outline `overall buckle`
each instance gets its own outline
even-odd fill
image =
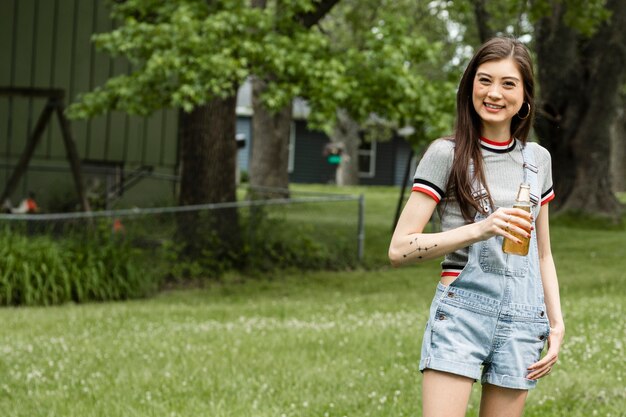
[[[537,206],[539,202],[539,199],[537,195],[530,192],[530,202],[531,202],[533,206]]]
[[[530,163],[526,162],[524,162],[523,165],[524,168],[529,170],[535,173],[536,175],[538,172],[538,167]]]
[[[472,197],[478,204],[481,208],[483,213],[489,213],[490,211],[489,194],[486,189],[483,188],[478,191],[475,191],[471,193]]]

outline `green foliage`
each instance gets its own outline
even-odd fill
[[[602,23],[610,19],[611,14],[606,8],[606,0],[537,0],[533,1],[505,0],[503,1],[486,1],[482,2],[488,17],[487,25],[490,32],[497,35],[509,35],[517,38],[524,37],[532,40],[535,36],[533,24],[543,18],[550,18],[557,12],[565,8],[564,18],[567,25],[590,38]],[[446,19],[457,28],[459,35],[457,42],[462,45],[469,45],[476,46],[480,44],[475,14],[475,2],[468,0],[463,1],[449,1],[433,2],[432,9],[436,10],[438,14],[445,13]]]
[[[246,259],[244,269],[249,274],[254,275],[287,268],[304,270],[339,269],[355,267],[357,263],[356,250],[356,231],[354,225],[346,222],[325,222],[305,221],[305,216],[309,216],[313,208],[293,206],[279,214],[275,208],[271,212],[261,207],[252,208],[242,227],[246,232],[246,243],[242,256]]]
[[[190,282],[201,282],[220,277],[227,271],[234,269],[233,254],[227,254],[224,257],[219,245],[219,241],[216,235],[212,234],[211,236],[206,236],[202,243],[202,249],[199,256],[189,256],[186,250],[186,244],[174,241],[166,241],[160,249],[160,256],[163,260],[163,270],[166,271],[165,278],[167,284],[178,284]]]
[[[606,0],[538,0],[532,1],[506,0],[504,1],[485,1],[484,5],[489,16],[489,27],[495,34],[509,34],[517,37],[534,34],[533,23],[542,18],[549,18],[558,10],[565,8],[564,20],[567,25],[590,38],[602,23],[609,19],[611,14],[606,8]],[[451,12],[453,20],[465,26],[471,34],[466,40],[471,44],[477,44],[478,40],[472,26],[476,25],[474,17],[474,6],[472,1],[448,1],[439,6]]]
[[[252,207],[248,210],[239,210],[241,250],[236,253],[224,252],[224,246],[216,234],[210,231],[194,238],[201,249],[201,255],[189,254],[185,243],[168,240],[162,246],[158,257],[162,260],[169,283],[178,284],[189,282],[200,282],[210,279],[221,279],[227,272],[238,270],[248,275],[253,276],[283,269],[311,270],[351,268],[357,266],[356,219],[346,222],[345,209],[356,209],[356,201],[350,201],[346,203],[323,203],[290,205],[285,207]],[[315,211],[319,214],[328,212],[329,216],[323,219],[310,216]],[[340,215],[332,214],[338,204],[345,210]]]
[[[564,19],[566,24],[570,27],[577,30],[587,37],[591,37],[602,23],[606,21],[610,18],[611,14],[606,8],[606,0],[541,0],[532,2],[529,12],[532,22],[541,18],[548,17],[552,14],[553,7],[566,7]]]
[[[133,114],[148,114],[157,109],[171,107],[180,107],[189,111],[213,98],[230,96],[249,74],[249,62],[262,53],[255,41],[259,33],[268,23],[267,15],[260,10],[248,7],[242,2],[223,1],[213,2],[212,8],[203,0],[186,0],[178,2],[162,2],[150,0],[135,0],[113,5],[113,14],[122,24],[111,32],[93,36],[98,48],[111,54],[125,56],[134,66],[134,71],[128,75],[120,75],[109,80],[104,86],[82,96],[79,101],[68,109],[68,114],[75,118],[84,118],[113,109],[121,110]]]
[[[326,30],[304,28],[294,17],[299,13],[314,10],[316,1],[300,0],[296,2],[268,2],[267,8],[252,8],[247,1],[224,1],[185,0],[177,2],[165,2],[153,0],[130,0],[112,3],[112,14],[121,24],[112,32],[95,35],[94,41],[99,50],[127,58],[133,65],[133,72],[112,78],[104,85],[82,96],[67,110],[71,118],[85,118],[113,109],[144,115],[161,108],[180,107],[188,111],[216,97],[231,96],[246,78],[253,75],[265,79],[269,86],[262,98],[269,109],[280,109],[297,96],[308,99],[311,107],[310,121],[313,126],[328,130],[332,128],[337,108],[346,109],[354,120],[361,122],[375,114],[400,126],[410,124],[428,132],[430,138],[450,130],[454,85],[444,79],[434,80],[422,75],[424,62],[433,67],[441,66],[442,44],[419,34],[414,20],[393,2],[387,1],[382,5],[345,1],[349,5],[324,22],[335,35]],[[368,13],[374,10],[374,19],[359,20],[362,10]]]
[[[112,78],[104,85],[84,95],[67,110],[71,117],[84,118],[113,109],[144,115],[161,108],[179,107],[188,111],[217,97],[232,96],[242,82],[252,75],[265,79],[269,85],[262,98],[269,109],[280,109],[297,96],[307,99],[311,107],[310,124],[329,132],[334,125],[336,110],[342,108],[361,124],[375,114],[395,127],[410,125],[417,129],[412,140],[416,143],[449,133],[452,127],[455,87],[466,53],[461,53],[462,47],[477,43],[472,5],[468,2],[426,2],[379,0],[342,0],[316,28],[305,28],[294,17],[299,13],[314,10],[316,1],[312,0],[288,2],[269,1],[266,8],[254,8],[245,0],[229,1],[182,0],[175,2],[152,0],[129,0],[124,2],[112,2],[112,14],[120,24],[114,31],[93,36],[99,50],[126,58],[134,65],[131,73]],[[532,34],[532,22],[551,13],[554,7],[566,7],[566,22],[588,36],[611,16],[605,7],[606,0],[541,0],[529,3],[510,0],[501,2],[487,2],[486,6],[496,33],[508,33],[517,36]],[[450,36],[449,28],[454,27],[458,35]]]
[[[268,108],[275,109],[282,107],[296,95],[303,95],[303,85],[314,81],[332,88],[340,82],[340,60],[328,56],[328,40],[319,32],[306,29],[293,18],[296,13],[311,10],[315,1],[305,0],[280,5],[280,14],[273,8],[254,8],[244,1],[215,1],[209,6],[205,0],[186,0],[178,2],[160,2],[149,0],[135,0],[113,5],[112,13],[122,25],[111,32],[94,36],[94,42],[98,48],[111,54],[124,56],[134,65],[134,72],[112,78],[104,86],[82,96],[67,111],[72,118],[86,118],[113,108],[135,114],[146,114],[163,107],[180,107],[188,111],[217,97],[231,96],[246,78],[252,75],[273,79],[272,88],[265,98]]]
[[[135,252],[123,241],[114,238],[104,229],[97,230],[88,236],[66,236],[62,238],[36,234],[36,224],[30,224],[26,233],[17,232],[6,228],[0,235],[0,305],[50,305],[75,302],[118,300],[145,296],[156,289],[157,284],[153,276],[144,274],[133,258]]]
[[[340,58],[345,69],[343,73],[344,82],[332,87],[335,93],[314,95],[310,100],[313,109],[329,106],[329,111],[313,112],[310,119],[311,123],[330,131],[335,117],[329,119],[328,113],[338,107],[347,111],[351,118],[363,124],[370,122],[373,114],[393,128],[409,125],[417,130],[412,140],[417,142],[447,134],[451,131],[454,105],[455,85],[449,78],[456,78],[456,69],[448,65],[452,50],[445,42],[446,37],[445,22],[437,18],[429,19],[423,17],[430,12],[424,3],[405,1],[359,1],[343,0],[322,23],[323,31],[329,34],[331,41],[331,53]],[[315,100],[321,96],[321,103]]]

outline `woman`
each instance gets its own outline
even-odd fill
[[[420,368],[423,373],[423,413],[424,417],[465,415],[472,384],[480,378],[482,385],[480,417],[521,416],[529,388],[534,388],[538,379],[549,374],[556,362],[564,334],[557,278],[550,246],[548,205],[553,198],[550,155],[543,147],[527,141],[534,114],[534,81],[530,54],[523,44],[510,38],[494,38],[483,45],[471,60],[461,80],[457,96],[457,117],[454,137],[439,139],[432,143],[417,168],[412,193],[402,213],[390,243],[389,254],[392,265],[398,266],[443,256],[441,279],[431,306],[423,341]],[[527,256],[508,255],[501,250],[504,237],[519,242],[515,235],[530,237],[530,250]],[[530,182],[533,207],[530,213],[513,207],[519,185],[523,182]],[[436,207],[440,216],[442,233],[422,233]],[[546,340],[549,346],[546,355],[540,359]]]

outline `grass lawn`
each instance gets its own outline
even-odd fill
[[[342,272],[286,273],[250,282],[233,275],[225,278],[225,282],[202,289],[165,292],[149,300],[41,308],[0,308],[0,416],[7,416],[256,416],[419,416],[421,375],[418,366],[421,338],[438,275],[438,262],[394,270],[386,268]],[[626,232],[577,229],[554,225],[552,232],[555,257],[559,273],[567,334],[558,366],[529,396],[525,416],[626,416],[625,317]],[[366,192],[367,258],[373,264],[384,262],[398,190],[394,188],[354,188],[348,192]],[[468,416],[477,416],[480,387],[476,383]],[[322,186],[302,189],[335,191]]]

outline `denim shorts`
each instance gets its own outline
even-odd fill
[[[439,283],[431,307],[421,349],[420,371],[430,369],[452,373],[502,387],[518,389],[530,389],[536,387],[536,380],[527,379],[529,366],[539,360],[550,330],[544,306],[508,303],[504,306],[501,301],[464,289]],[[498,279],[493,276],[488,279]]]

